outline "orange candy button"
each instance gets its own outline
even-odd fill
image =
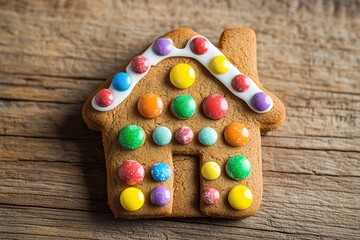
[[[248,142],[249,138],[249,132],[245,125],[240,123],[230,123],[226,128],[224,132],[224,137],[226,142],[230,145],[236,147],[242,146]]]
[[[141,115],[147,118],[155,118],[159,116],[162,113],[163,109],[163,102],[160,96],[156,94],[150,93],[143,95],[138,101],[138,109]]]

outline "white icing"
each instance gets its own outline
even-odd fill
[[[174,45],[172,51],[168,55],[164,56],[160,56],[154,53],[152,47],[154,43],[141,55],[147,58],[150,66],[147,71],[141,74],[135,73],[131,68],[131,63],[126,67],[126,71],[129,75],[132,81],[132,82],[128,90],[123,91],[119,91],[114,88],[112,84],[107,88],[112,91],[114,96],[114,100],[112,104],[106,107],[102,107],[97,104],[94,97],[91,103],[94,108],[99,111],[108,111],[113,109],[119,105],[132,91],[136,84],[147,74],[151,67],[156,65],[162,60],[171,57],[189,57],[195,59],[208,69],[210,73],[214,76],[222,83],[236,96],[246,102],[249,107],[254,111],[260,113],[268,112],[272,109],[273,105],[273,101],[271,99],[271,105],[267,110],[263,111],[259,111],[254,108],[251,103],[251,99],[255,94],[259,92],[263,92],[255,83],[252,79],[249,78],[250,82],[248,90],[244,92],[238,92],[233,89],[231,85],[232,80],[237,74],[242,74],[231,62],[229,68],[227,72],[223,74],[216,74],[211,71],[209,67],[209,64],[212,58],[219,55],[227,57],[207,39],[209,46],[208,50],[205,54],[201,55],[197,55],[192,52],[190,48],[190,43],[194,38],[199,37],[204,37],[199,35],[191,38],[183,49],[178,49]]]

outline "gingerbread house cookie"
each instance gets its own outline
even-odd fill
[[[256,61],[256,43],[255,34],[251,29],[226,29],[221,35],[218,47],[214,46],[207,38],[189,29],[177,29],[157,39],[144,51],[102,84],[88,99],[84,105],[82,115],[89,128],[102,132],[107,172],[108,203],[115,216],[123,218],[186,217],[196,217],[205,216],[231,218],[242,218],[256,213],[260,206],[262,197],[262,179],[261,134],[275,129],[283,122],[285,115],[284,106],[277,97],[262,87],[258,79]]]

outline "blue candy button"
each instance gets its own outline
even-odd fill
[[[170,177],[172,173],[171,168],[166,164],[161,162],[156,164],[152,167],[151,174],[155,181],[161,182],[165,181],[170,178]]]
[[[124,72],[119,72],[113,77],[112,82],[113,85],[116,90],[120,91],[124,91],[128,89],[130,87],[131,83],[131,79],[129,75],[130,74],[128,74]]]

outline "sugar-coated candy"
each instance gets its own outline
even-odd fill
[[[198,55],[202,55],[206,53],[208,51],[209,45],[208,40],[203,37],[195,37],[190,43],[190,48],[193,53]]]
[[[208,188],[204,188],[201,195],[201,198],[204,203],[208,205],[216,204],[219,201],[220,195],[218,190],[214,188],[206,187]]]
[[[250,189],[245,186],[241,185],[236,185],[238,186],[233,187],[229,193],[228,197],[228,201],[231,206],[232,207],[236,210],[244,210],[248,209],[251,205],[253,200],[253,195]]]
[[[236,147],[242,146],[245,144],[249,141],[249,131],[244,124],[238,123],[231,123],[225,128],[224,135],[225,141],[230,145]]]
[[[120,201],[121,205],[125,210],[130,211],[136,211],[138,210],[144,205],[145,199],[143,192],[139,189],[134,187],[129,187],[127,188],[121,192],[120,197]]]
[[[227,160],[226,167],[226,171],[229,176],[230,177],[235,180],[241,180],[245,179],[249,176],[251,172],[252,166],[249,160],[245,157],[241,155],[235,155]]]
[[[114,100],[114,96],[111,90],[107,89],[102,89],[98,91],[95,96],[95,100],[98,106],[102,107],[106,107],[111,105],[112,104]]]
[[[160,96],[156,94],[152,93],[147,93],[139,98],[137,106],[139,111],[141,115],[147,118],[155,118],[159,116],[162,113],[164,106],[163,102]]]
[[[218,163],[217,163],[213,161],[209,161],[211,162],[207,162],[202,166],[201,171],[202,176],[207,180],[215,180],[220,176],[221,172],[221,168]]]
[[[194,134],[191,128],[186,126],[182,126],[176,131],[175,136],[176,141],[180,144],[185,145],[191,143],[193,139],[194,135]]]
[[[112,80],[112,84],[115,89],[119,91],[124,91],[128,89],[129,89],[130,86],[132,81],[128,73],[124,72],[119,72],[114,76]]]
[[[127,160],[120,165],[118,172],[119,177],[122,182],[128,185],[136,185],[142,182],[143,179],[145,174],[143,166],[135,160]]]
[[[244,92],[248,90],[250,85],[250,79],[246,76],[242,74],[238,74],[240,75],[236,75],[232,80],[231,85],[234,90],[238,92]]]
[[[128,150],[134,150],[138,148],[144,143],[145,139],[145,133],[141,127],[136,125],[127,125],[120,131],[119,135],[119,139],[120,145],[124,148]]]
[[[146,72],[149,68],[149,63],[146,57],[144,56],[137,56],[132,60],[131,65],[131,69],[136,73],[141,74]]]
[[[172,138],[172,133],[170,129],[164,126],[158,126],[153,132],[152,137],[154,141],[156,144],[161,146],[166,145],[170,143]]]
[[[155,54],[161,56],[165,56],[169,54],[172,50],[173,49],[173,45],[171,40],[167,38],[160,38],[156,40],[153,45],[152,48]]]
[[[178,96],[172,101],[171,106],[171,110],[172,112],[177,118],[182,119],[187,119],[191,117],[195,114],[196,110],[196,103],[193,97],[187,94],[183,94],[183,95]]]
[[[210,146],[215,144],[218,138],[218,134],[217,134],[216,130],[210,127],[206,127],[202,129],[201,129],[198,135],[198,140],[199,138],[200,143],[206,146]]]
[[[179,63],[172,68],[170,72],[170,80],[173,85],[178,88],[181,89],[189,88],[195,82],[196,76],[194,68],[188,64],[183,63]]]
[[[225,116],[228,110],[228,104],[226,100],[222,95],[217,94],[213,94],[205,98],[202,104],[202,108],[205,115],[209,118],[215,120],[219,119]]]
[[[154,180],[158,181],[159,182],[163,182],[167,180],[171,177],[172,173],[172,171],[170,167],[166,164],[161,162],[154,164],[154,165],[151,170],[151,174]]]
[[[167,187],[163,186],[157,186],[151,191],[150,198],[151,201],[155,206],[162,207],[166,205],[170,202],[171,196],[170,190]]]
[[[251,100],[251,104],[256,110],[261,112],[264,111],[268,110],[271,106],[272,102],[272,100],[268,94],[264,92],[258,92],[253,96]]]
[[[230,67],[230,63],[226,57],[222,55],[218,55],[211,59],[210,64],[209,66],[211,71],[216,74],[222,74],[226,73],[229,69]]]

